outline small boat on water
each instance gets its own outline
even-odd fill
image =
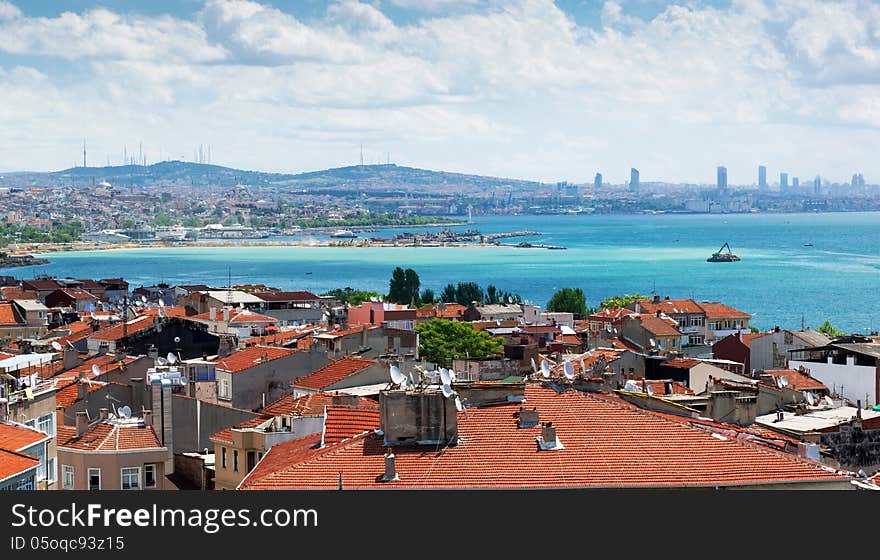
[[[813,244],[809,242],[803,244],[804,247],[813,247]]]
[[[346,238],[353,239],[359,236],[350,230],[341,229],[337,230],[330,235],[330,237],[335,238]]]
[[[707,262],[733,262],[740,261],[739,257],[733,254],[727,242],[726,241],[719,250],[718,252],[712,254],[712,256],[707,259]],[[725,253],[725,247],[727,250]]]

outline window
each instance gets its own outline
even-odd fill
[[[56,478],[56,458],[49,458],[47,463],[46,476],[47,483],[51,484],[55,482]]]
[[[62,465],[62,487],[66,489],[74,489],[74,467],[70,465]]]
[[[227,469],[227,448],[223,447],[221,453],[221,466],[223,470]]]
[[[34,490],[34,484],[32,478],[27,478],[20,481],[17,486],[15,490]]]
[[[47,414],[39,418],[36,425],[36,429],[45,433],[51,436],[55,436],[55,429],[54,414]]]
[[[121,469],[121,490],[136,490],[140,489],[140,476],[141,467],[125,467]]]
[[[88,488],[91,492],[91,490],[101,490],[101,468],[88,468]]]
[[[145,464],[144,467],[144,486],[147,488],[156,488],[156,468],[154,464]]]
[[[238,472],[238,450],[233,450],[233,471]]]
[[[229,400],[231,398],[229,388],[229,381],[224,379],[219,381],[218,394],[218,398],[225,399]]]

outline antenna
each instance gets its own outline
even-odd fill
[[[391,365],[389,371],[391,379],[393,383],[399,385],[405,381],[405,378],[400,369],[397,365]]]
[[[165,307],[165,303],[163,299],[159,297],[158,302],[159,307]]]
[[[574,368],[571,362],[565,362],[563,367],[564,375],[569,381],[575,378]]]
[[[542,361],[541,366],[541,371],[544,378],[548,378],[550,375],[550,369],[548,364],[546,361]]]
[[[534,357],[532,357],[531,360],[531,364],[533,372],[537,374],[538,370]]]
[[[166,316],[164,309],[160,308],[158,312],[159,319],[160,318],[165,318]]]
[[[581,374],[585,376],[587,375],[587,369],[585,365],[585,363],[583,359],[580,360]]]

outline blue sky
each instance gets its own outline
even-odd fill
[[[731,184],[754,184],[761,163],[773,179],[782,171],[804,178],[820,175],[837,182],[861,171],[869,182],[880,182],[880,7],[870,0],[733,0],[727,1],[591,0],[292,0],[261,2],[248,0],[56,1],[0,0],[0,170],[53,170],[81,161],[81,142],[86,138],[90,164],[117,164],[142,146],[148,162],[171,158],[192,160],[199,145],[211,145],[212,163],[246,168],[296,172],[357,163],[361,143],[368,162],[390,160],[403,165],[542,180],[588,182],[598,170],[611,182],[625,182],[630,166],[639,167],[643,180],[712,183],[717,165],[727,165]]]

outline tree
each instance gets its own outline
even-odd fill
[[[757,327],[749,325],[750,333],[754,334],[758,334],[760,331]]]
[[[430,321],[417,326],[416,330],[419,334],[419,352],[424,359],[445,367],[451,366],[453,358],[458,357],[478,358],[496,355],[502,350],[503,344],[501,339],[493,337],[486,332],[475,330],[470,323],[435,318]]]
[[[455,290],[455,301],[463,305],[468,305],[472,302],[482,303],[485,299],[485,298],[482,288],[477,283],[471,282],[459,282]]]
[[[628,294],[623,296],[619,295],[613,296],[601,302],[599,307],[602,309],[614,309],[626,307],[631,304],[637,301],[649,299],[638,293],[630,295]]]
[[[433,304],[437,302],[437,299],[433,290],[426,288],[420,293],[420,298],[422,305],[427,304]]]
[[[846,336],[846,333],[834,327],[830,322],[830,320],[826,320],[821,326],[816,329],[819,332],[821,332],[833,338],[839,337]]]
[[[376,292],[360,290],[356,290],[350,287],[342,289],[337,288],[329,291],[323,295],[334,297],[343,303],[347,303],[353,306],[359,306],[363,301],[368,301],[372,298],[378,298],[379,294]]]
[[[553,312],[563,312],[572,313],[577,316],[583,316],[587,314],[586,299],[584,294],[581,288],[563,288],[555,293],[548,302],[547,306],[547,310]]]
[[[389,282],[389,291],[387,299],[391,302],[401,304],[412,304],[414,305],[418,303],[420,281],[417,273],[412,269],[405,270],[400,267],[396,267],[392,272],[392,276]]]
[[[446,285],[441,293],[440,297],[440,301],[446,303],[457,303],[456,287],[451,283]]]

